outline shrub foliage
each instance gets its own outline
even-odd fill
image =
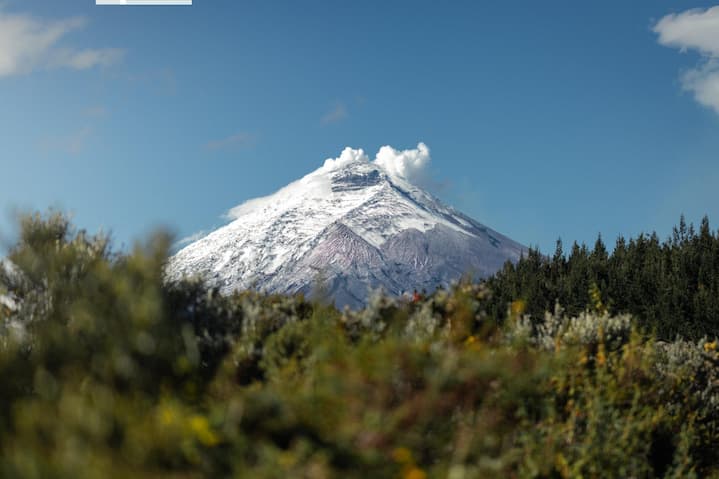
[[[124,255],[112,254],[106,239],[74,230],[62,215],[36,216],[24,219],[21,238],[10,254],[0,285],[0,477],[145,478],[239,477],[276,478],[386,477],[390,478],[579,477],[719,477],[717,404],[719,400],[716,343],[706,340],[661,342],[643,333],[630,316],[610,316],[599,301],[592,310],[570,315],[560,309],[533,318],[526,314],[526,302],[514,301],[501,324],[489,311],[493,298],[487,286],[463,282],[409,304],[376,294],[363,311],[343,311],[302,298],[244,292],[225,297],[193,280],[169,285],[162,280],[169,240],[160,234]]]

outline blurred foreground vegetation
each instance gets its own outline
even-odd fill
[[[719,477],[719,384],[717,343],[708,339],[656,341],[627,315],[611,316],[596,289],[592,310],[569,315],[561,310],[529,317],[526,303],[513,297],[505,320],[487,312],[495,300],[485,286],[464,282],[410,304],[376,295],[364,311],[346,312],[299,297],[268,296],[247,292],[224,297],[196,282],[164,285],[162,272],[170,243],[160,234],[126,255],[113,254],[106,239],[73,230],[63,216],[29,217],[23,221],[21,236],[0,278],[0,478],[160,478],[229,477],[274,478],[341,478],[632,477]]]

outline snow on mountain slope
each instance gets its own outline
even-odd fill
[[[5,258],[0,258],[0,306],[6,308],[6,311],[14,311],[18,309],[18,304],[17,299],[14,294],[6,289],[8,285],[4,283],[6,279],[11,281],[18,279],[20,273],[15,265],[9,260]]]
[[[421,143],[417,149],[400,151],[384,146],[372,162],[363,151],[346,148],[339,158],[326,160],[324,166],[268,196],[248,201],[229,211],[232,222],[180,250],[169,262],[166,272],[170,280],[196,275],[225,292],[250,288],[283,293],[311,293],[319,277],[337,305],[362,306],[370,289],[382,288],[391,294],[446,285],[467,272],[481,278],[493,273],[507,260],[516,261],[524,251],[524,247],[447,206],[409,181],[414,173],[429,161],[429,150]]]

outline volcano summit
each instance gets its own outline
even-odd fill
[[[172,257],[167,268],[168,279],[177,280],[184,276],[199,276],[225,293],[250,288],[273,293],[312,293],[318,278],[337,306],[359,307],[365,303],[370,289],[381,288],[390,294],[397,295],[416,289],[432,290],[441,285],[445,286],[465,273],[481,278],[496,272],[507,261],[517,261],[526,248],[446,205],[411,182],[412,177],[429,162],[429,149],[421,142],[417,149],[398,151],[390,147],[383,147],[372,162],[363,150],[346,148],[338,158],[326,160],[322,167],[268,196],[247,201],[227,213],[233,221],[185,247]]]

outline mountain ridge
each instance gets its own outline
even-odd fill
[[[171,258],[167,268],[167,277],[175,281],[185,276],[199,276],[225,293],[254,287],[267,292],[291,294],[300,293],[311,294],[319,271],[336,305],[341,306],[361,307],[369,290],[380,288],[395,296],[414,289],[431,289],[449,283],[468,271],[476,277],[484,277],[496,272],[507,260],[516,261],[527,248],[450,207],[412,183],[402,174],[408,161],[428,159],[428,149],[421,143],[416,150],[380,150],[377,160],[371,162],[362,150],[345,149],[337,159],[327,159],[323,166],[271,195],[247,201],[230,211],[233,221],[180,250]]]

